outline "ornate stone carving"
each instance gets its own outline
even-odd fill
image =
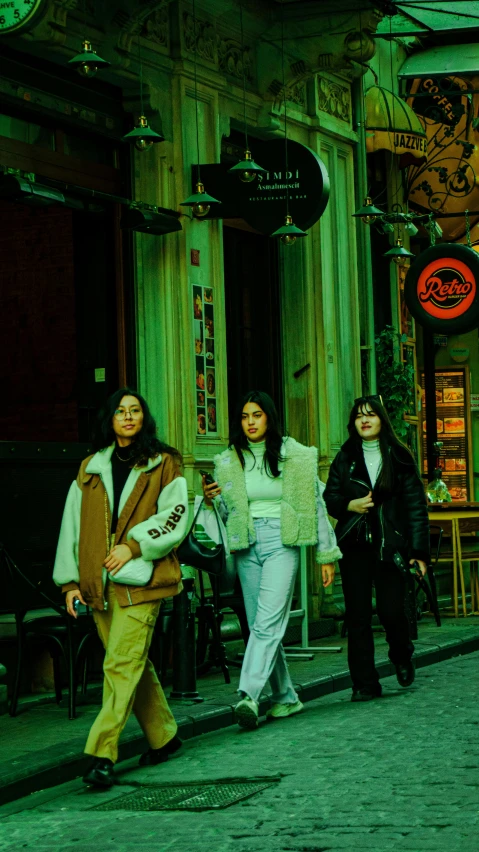
[[[299,83],[287,89],[286,94],[287,101],[295,104],[301,107],[306,107],[306,87],[305,83]]]
[[[183,33],[185,50],[193,55],[196,51],[198,57],[216,65],[218,64],[217,49],[217,39],[214,26],[208,21],[200,20],[197,18],[195,23],[192,15],[188,12],[183,12]]]
[[[50,44],[55,47],[65,45],[67,34],[66,32],[68,13],[74,10],[78,5],[78,0],[49,0],[43,9],[43,13],[40,19],[32,29],[21,34],[21,37],[28,41],[45,42]]]
[[[233,39],[227,38],[218,38],[218,66],[220,70],[229,75],[242,80],[244,72],[247,80],[251,80],[252,74],[250,50],[245,46],[242,48],[241,44]]]
[[[252,65],[251,52],[248,46],[242,46],[240,42],[233,38],[219,35],[214,24],[207,20],[196,19],[196,26],[192,15],[188,12],[184,12],[182,20],[183,26],[183,42],[185,51],[193,56],[196,50],[198,59],[213,64],[219,71],[242,81],[244,72],[247,80],[252,80]]]
[[[332,81],[325,77],[318,76],[317,80],[318,90],[318,106],[320,110],[328,114],[345,122],[349,123],[351,118],[351,95],[348,87]]]
[[[123,8],[117,9],[112,18],[112,22],[118,26],[120,31],[118,36],[116,49],[120,56],[124,55],[128,65],[128,56],[132,47],[132,41],[135,36],[141,35],[167,49],[169,45],[168,6],[171,0],[144,0],[139,9],[127,11]]]
[[[169,45],[169,32],[168,11],[166,6],[154,12],[145,22],[142,32],[144,37],[162,47],[168,49]]]
[[[294,104],[302,110],[306,108],[307,103],[306,90],[306,83],[300,83],[286,88],[286,100],[287,104]],[[284,96],[281,84],[277,81],[273,81],[272,85],[276,84],[277,94],[271,106],[271,109],[276,115],[281,116],[284,104]],[[280,122],[285,120],[281,117]]]
[[[322,0],[315,3],[311,0],[310,10],[317,8],[318,18],[315,22],[316,34],[300,41],[302,58],[294,58],[295,46],[292,42],[287,46],[291,53],[288,58],[288,65],[285,88],[290,89],[312,77],[320,70],[340,71],[347,76],[359,76],[365,73],[364,64],[368,62],[375,53],[376,45],[372,36],[384,14],[380,9],[371,9],[363,8],[363,4],[352,4],[349,0]],[[257,65],[265,70],[264,78],[259,80],[259,87],[266,97],[275,100],[279,98],[276,50],[281,39],[276,23],[272,35],[266,33],[262,42],[257,45],[261,55]],[[313,13],[306,19],[302,20],[300,8],[296,13],[295,4],[291,3],[288,7],[286,26],[292,25],[299,37],[307,34],[307,30],[312,28]],[[267,69],[274,69],[275,78],[267,77]],[[269,44],[275,44],[274,50]],[[355,5],[357,10],[353,11]]]

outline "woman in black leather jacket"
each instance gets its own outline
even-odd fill
[[[380,396],[366,396],[355,401],[348,423],[349,437],[332,463],[324,497],[329,514],[338,520],[335,531],[338,543],[342,550],[341,573],[345,601],[348,632],[348,662],[353,683],[352,701],[366,701],[382,695],[379,677],[374,664],[374,645],[371,622],[372,616],[372,585],[375,585],[377,612],[386,633],[390,658],[395,666],[399,684],[406,687],[414,681],[414,665],[411,659],[414,649],[409,637],[408,621],[405,612],[406,578],[409,564],[417,563],[417,570],[425,575],[429,558],[429,527],[424,488],[412,455],[396,436]]]

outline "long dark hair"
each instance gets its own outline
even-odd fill
[[[262,391],[251,391],[245,394],[238,407],[230,428],[229,447],[235,449],[243,469],[245,465],[244,452],[249,452],[253,455],[249,447],[247,438],[242,427],[242,414],[244,406],[248,403],[257,404],[267,416],[267,430],[265,436],[266,447],[264,456],[266,474],[277,478],[280,474],[278,464],[284,460],[281,455],[281,450],[283,438],[283,432],[278,413],[274,403],[270,396]]]
[[[376,396],[365,396],[356,399],[351,410],[347,427],[351,441],[358,451],[362,451],[362,440],[356,429],[355,421],[359,410],[365,414],[369,411],[373,411],[379,418],[381,422],[381,429],[378,437],[382,460],[381,469],[375,487],[378,493],[384,497],[391,494],[394,486],[395,474],[395,461],[404,464],[416,464],[408,447],[400,441],[395,432],[387,412],[380,398]]]
[[[157,457],[161,453],[171,453],[180,464],[181,456],[179,451],[163,442],[156,435],[156,424],[145,398],[135,390],[125,387],[113,393],[106,401],[98,412],[93,435],[93,447],[95,451],[104,449],[112,444],[116,438],[112,423],[113,417],[124,396],[131,396],[137,399],[143,411],[143,423],[141,431],[136,435],[131,445],[131,466],[145,466],[149,459]]]

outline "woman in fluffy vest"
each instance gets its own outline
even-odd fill
[[[405,608],[406,586],[411,565],[424,576],[429,558],[429,526],[424,488],[411,452],[397,439],[381,399],[375,395],[356,399],[350,414],[348,425],[349,437],[332,463],[324,496],[330,515],[338,520],[335,532],[343,552],[341,571],[348,631],[348,660],[353,686],[352,701],[370,701],[381,695],[381,687],[374,661],[374,645],[372,629],[372,587],[374,583],[378,617],[386,631],[390,659],[396,668],[398,682],[402,686],[409,686],[414,680],[413,650]]]
[[[266,715],[273,718],[287,717],[303,709],[288,672],[282,641],[287,626],[299,561],[299,547],[305,545],[317,545],[317,560],[322,568],[323,586],[328,586],[334,581],[335,561],[341,556],[322,498],[323,485],[317,477],[318,456],[316,448],[303,446],[290,437],[283,437],[274,403],[265,392],[253,391],[244,397],[232,427],[229,448],[215,458],[215,482],[209,485],[203,480],[205,502],[210,508],[214,498],[225,522],[230,550],[235,553],[237,569],[242,588],[250,632],[239,683],[240,700],[235,709],[237,722],[243,728],[256,728],[258,724],[258,707],[261,694],[269,679],[272,691],[272,705]]]
[[[95,454],[84,460],[67,496],[54,569],[54,579],[66,594],[66,606],[70,615],[76,617],[75,605],[78,601],[91,607],[100,638],[105,648],[103,704],[89,734],[85,749],[95,759],[83,779],[86,783],[107,787],[114,783],[113,768],[118,756],[119,737],[133,709],[151,748],[139,759],[142,766],[160,763],[180,747],[176,724],[148,655],[148,651],[162,599],[177,594],[181,589],[180,567],[174,551],[187,532],[188,504],[186,481],[180,473],[178,452],[157,439],[155,422],[143,397],[126,388],[113,393],[99,415]]]

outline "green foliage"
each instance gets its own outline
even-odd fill
[[[376,350],[377,376],[378,391],[381,395],[395,431],[400,439],[407,443],[409,425],[404,419],[404,414],[413,408],[415,389],[415,377],[413,365],[398,361],[395,355],[395,349],[402,337],[393,326],[387,325],[375,339]]]

